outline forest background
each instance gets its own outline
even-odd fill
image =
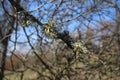
[[[0,3],[0,80],[119,80],[120,78],[120,38],[120,5],[119,7],[120,1],[118,0],[1,0]]]

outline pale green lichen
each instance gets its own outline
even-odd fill
[[[29,26],[34,24],[34,26],[36,22],[34,17],[32,15],[28,15],[28,13],[24,12],[19,12],[21,13],[17,13],[19,14],[18,18],[20,19],[18,20],[22,27],[24,27]]]
[[[49,22],[44,23],[43,27],[43,31],[46,36],[50,38],[56,38],[57,37],[57,33],[58,31],[56,26],[55,28],[55,22],[51,21],[47,21]]]
[[[72,44],[74,48],[74,51],[81,53],[89,53],[89,52],[85,46],[84,46],[82,41],[78,41]]]

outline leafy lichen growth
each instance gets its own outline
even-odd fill
[[[69,35],[69,32],[68,31],[64,31],[60,33],[58,31],[57,27],[56,27],[54,22],[53,21],[50,21],[46,22],[43,26],[43,31],[46,36],[50,38],[57,39],[55,38],[59,39],[63,39],[61,40],[64,41],[68,46],[69,47],[72,49],[74,50],[72,51],[74,51],[76,55],[75,54],[76,58],[82,57],[83,60],[83,58],[86,59],[85,57],[87,56],[88,59],[88,57],[90,52],[89,51],[84,44],[85,43],[80,40],[75,42]]]
[[[46,22],[43,26],[43,31],[46,36],[50,38],[57,38],[57,34],[58,30],[56,26],[55,27],[55,22],[51,21]]]
[[[84,45],[82,41],[78,41],[72,44],[74,48],[74,51],[76,51],[80,53],[89,53],[89,52],[85,46]]]

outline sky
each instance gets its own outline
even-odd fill
[[[116,16],[115,11],[115,9],[109,8],[105,8],[107,9],[103,9],[105,10],[101,12],[97,12],[93,14],[90,14],[84,17],[91,18],[91,21],[90,22],[86,20],[83,18],[81,18],[81,21],[80,21],[76,19],[77,20],[72,20],[72,21],[68,23],[70,24],[64,25],[68,27],[63,28],[68,30],[70,30],[68,31],[73,32],[76,27],[81,27],[81,31],[85,31],[86,29],[85,25],[83,24],[89,24],[91,26],[96,26],[96,25],[98,26],[97,22],[95,22],[100,20],[100,18],[104,20],[105,21],[114,20]],[[42,17],[42,19],[40,21],[44,23],[45,22],[49,20],[51,18],[48,16],[46,16],[51,14],[51,12],[46,10],[55,10],[53,9],[57,6],[54,5],[59,3],[56,2],[55,4],[51,4],[52,3],[48,4],[47,4],[43,6],[42,6],[40,10],[42,13],[38,14],[38,11],[36,10],[37,11],[30,13],[36,17]],[[19,29],[18,34],[19,32],[18,37],[19,35],[18,41],[22,42],[26,42],[27,40],[24,33],[22,29]],[[30,6],[28,10],[30,10],[30,11],[35,9],[38,8],[37,2],[33,2],[29,4],[28,2],[28,5],[24,5],[26,6]],[[34,32],[34,29],[30,27],[27,28],[27,33],[30,34],[32,32]],[[32,41],[33,45],[34,44],[36,39],[36,37],[34,34],[32,37],[31,35]],[[76,10],[77,8],[77,12],[78,12],[82,11],[76,7],[70,7]],[[23,46],[22,44],[18,44],[17,48],[20,49],[22,48],[20,47],[24,47]],[[14,44],[10,43],[10,45],[9,47],[11,47],[12,49],[15,48],[10,46],[12,46],[14,46]],[[12,38],[13,41],[15,39],[15,35],[13,33]],[[120,0],[118,0],[118,4],[120,4]],[[66,5],[62,5],[64,6],[61,8],[65,7],[66,7]],[[2,14],[2,10],[0,9],[1,10],[0,15]],[[25,45],[24,45],[25,47],[29,45],[27,44]],[[68,13],[70,14],[72,13],[69,13],[69,10]],[[66,4],[69,5],[69,3]],[[39,8],[41,6],[40,4]],[[68,9],[64,10],[67,11],[67,10]],[[63,14],[62,11],[61,14]],[[76,15],[75,12],[74,15]],[[101,15],[101,17],[98,16]],[[83,10],[86,8],[82,9]],[[108,13],[105,12],[107,11]],[[68,19],[70,18],[65,18]],[[61,10],[63,9],[59,9]],[[57,14],[56,16],[58,16]],[[119,7],[120,9],[120,6]],[[19,26],[20,28],[20,25]]]

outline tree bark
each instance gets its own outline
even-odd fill
[[[117,3],[117,1],[115,0],[116,2],[115,6],[116,10],[116,25],[115,29],[116,39],[116,47],[117,53],[116,51],[117,55],[117,59],[116,62],[117,60],[117,65],[120,66],[120,62],[119,64],[120,58],[120,13]]]
[[[0,27],[0,45],[1,43],[0,48],[0,53],[1,51],[0,55],[1,53],[0,57],[1,55],[0,64],[0,80],[3,80],[4,76],[5,68],[5,62],[7,61],[5,61],[7,54],[7,52],[8,48],[7,50],[9,39],[10,38],[13,31],[13,28],[15,19],[13,18],[11,18],[11,22],[8,23],[7,27],[4,26]],[[6,23],[7,22],[3,23],[6,24]],[[4,28],[6,29],[3,29]]]
[[[2,41],[2,54],[1,52],[2,56],[1,63],[0,76],[0,80],[3,80],[4,76],[4,72],[5,68],[4,70],[5,66],[4,68],[5,64],[5,60],[7,53],[8,40],[9,38],[8,37]]]

